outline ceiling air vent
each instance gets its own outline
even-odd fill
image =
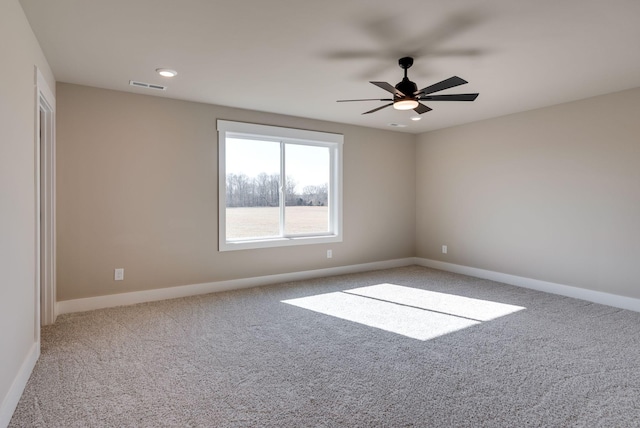
[[[131,86],[144,88],[158,90],[164,91],[168,88],[165,86],[136,81],[130,80],[129,84]]]

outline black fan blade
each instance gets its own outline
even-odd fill
[[[380,110],[393,105],[393,103],[388,103],[390,104],[387,104],[369,111],[362,113],[363,115],[366,114],[372,113]]]
[[[414,95],[418,95],[423,94],[425,95],[436,92],[468,83],[467,81],[457,76],[453,76],[453,77],[446,79],[442,81],[419,90],[414,93]]]
[[[478,97],[479,93],[471,93],[467,94],[457,94],[439,95],[423,96],[419,97],[419,100],[442,101],[474,101]]]
[[[419,114],[422,114],[431,111],[432,109],[428,107],[423,104],[419,103],[419,105],[413,110],[415,111]]]
[[[400,91],[390,84],[386,82],[382,82],[372,81],[369,83],[371,83],[397,96],[402,97],[407,96]]]
[[[393,101],[393,99],[353,99],[351,100],[337,100],[337,102],[345,102],[362,101]]]

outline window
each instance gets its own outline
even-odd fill
[[[219,120],[217,124],[219,136],[219,250],[223,251],[281,246],[338,242],[342,241],[341,228],[342,214],[341,203],[342,151],[343,135]]]

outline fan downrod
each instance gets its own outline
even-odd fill
[[[404,94],[407,99],[414,99],[413,95],[417,90],[416,84],[408,79],[407,70],[412,66],[414,61],[412,57],[404,57],[399,59],[399,63],[400,67],[404,70],[404,77],[402,81],[398,83],[395,87],[396,89]]]

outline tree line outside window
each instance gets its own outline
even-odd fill
[[[226,177],[226,207],[279,207],[280,174],[273,174],[261,173],[254,177],[250,177],[245,174],[228,173]],[[293,177],[287,176],[284,190],[285,198],[285,206],[326,206],[328,202],[328,183],[304,186],[300,192],[298,188],[298,184]]]

